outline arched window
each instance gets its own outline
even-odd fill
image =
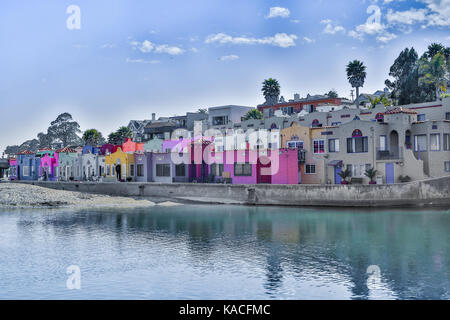
[[[271,130],[276,129],[278,129],[277,125],[274,123],[272,123],[270,128]]]
[[[384,122],[384,114],[382,113],[377,113],[375,117],[376,121],[379,122]]]
[[[314,119],[312,122],[312,127],[319,127],[320,125],[319,120],[318,119]]]
[[[356,129],[352,132],[352,137],[362,137],[363,135],[361,131],[362,130]]]
[[[360,117],[356,115],[355,116],[353,119],[354,120],[360,120]]]

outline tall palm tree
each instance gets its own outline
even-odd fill
[[[270,78],[269,79],[265,79],[262,84],[263,84],[261,91],[262,91],[267,103],[272,104],[274,104],[278,102],[278,97],[280,94],[280,87],[279,83],[276,79]]]
[[[429,84],[433,84],[435,87],[436,96],[436,100],[438,100],[440,96],[441,90],[446,91],[447,82],[448,80],[447,78],[448,68],[446,64],[446,60],[443,53],[439,52],[433,56],[429,62],[427,59],[423,59],[420,61],[419,70],[420,75],[419,83]]]
[[[356,88],[356,98],[360,97],[359,96],[359,87],[363,87],[366,76],[366,66],[364,66],[363,62],[356,60],[349,62],[346,68],[346,71],[348,80],[352,87]]]

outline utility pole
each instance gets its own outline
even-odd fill
[[[352,103],[354,100],[354,90],[352,89],[351,88],[350,92],[352,99]]]

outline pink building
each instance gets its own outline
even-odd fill
[[[9,180],[17,180],[18,176],[17,175],[17,159],[13,158],[10,158],[9,161],[9,167],[10,165],[9,172]]]
[[[52,157],[47,153],[41,158],[39,174],[40,178],[41,176],[45,180],[55,181],[57,178],[57,173],[58,161],[59,157],[57,152],[55,152]]]
[[[133,142],[130,138],[127,138],[125,142],[123,143],[121,148],[123,152],[128,153],[132,153],[140,151],[144,152],[143,151],[143,143],[137,143]]]

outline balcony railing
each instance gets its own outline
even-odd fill
[[[376,159],[379,160],[399,160],[403,159],[403,147],[392,147],[387,150],[380,150],[380,148],[377,148]]]

